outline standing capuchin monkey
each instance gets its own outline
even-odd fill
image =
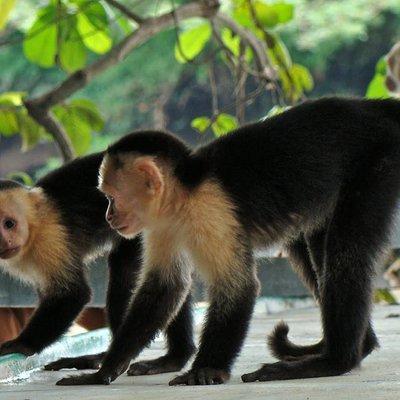
[[[109,226],[104,217],[107,201],[97,188],[98,172],[104,153],[98,153],[74,161],[52,172],[37,182],[33,189],[8,180],[0,180],[0,265],[6,272],[31,284],[38,290],[40,301],[39,306],[27,325],[17,338],[3,344],[0,348],[0,354],[21,353],[27,356],[40,351],[61,336],[68,328],[90,298],[90,291],[87,281],[85,263],[109,247],[109,285],[107,295],[107,310],[111,330],[114,335],[122,323],[141,265],[141,245],[138,239],[129,241],[117,235]],[[166,329],[169,350],[165,357],[133,364],[130,371],[132,375],[150,374],[180,370],[194,352],[190,301],[187,297],[180,312]],[[65,358],[45,366],[49,371],[64,368],[99,368],[104,353],[74,358]],[[141,317],[150,320],[154,317],[147,312]]]
[[[232,365],[242,346],[247,331],[258,289],[253,251],[255,247],[283,243],[301,275],[315,293],[321,308],[323,331],[323,340],[314,346],[298,347],[286,340],[287,325],[279,325],[271,339],[273,350],[282,361],[263,365],[258,371],[241,376],[244,382],[320,377],[343,374],[357,366],[378,344],[370,322],[371,302],[371,282],[375,263],[385,245],[400,192],[400,103],[393,100],[366,100],[327,98],[302,104],[274,117],[241,128],[193,152],[175,136],[161,132],[137,132],[124,137],[108,149],[100,170],[100,189],[108,197],[107,221],[121,235],[129,240],[142,233],[144,247],[142,280],[121,327],[117,332],[98,372],[64,379],[59,384],[90,384],[109,383],[125,370],[128,364],[179,311],[190,286],[191,265],[198,269],[208,283],[210,303],[197,355],[190,370],[171,381],[170,385],[222,383],[229,378]],[[142,318],[144,311],[153,317],[146,320]]]

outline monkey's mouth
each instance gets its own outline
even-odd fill
[[[3,259],[8,259],[12,257],[17,254],[20,248],[20,246],[17,246],[17,247],[6,249],[2,251],[0,251],[0,258]]]
[[[124,226],[114,227],[113,228],[113,229],[119,232],[122,232],[128,228],[130,227],[127,225],[122,225]]]

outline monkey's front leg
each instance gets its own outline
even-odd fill
[[[133,302],[122,325],[114,337],[110,347],[103,361],[101,368],[95,373],[69,377],[59,380],[56,385],[76,385],[109,384],[127,369],[131,359],[137,356],[143,348],[151,342],[159,331],[167,324],[172,315],[176,313],[190,286],[190,271],[185,271],[180,265],[172,265],[166,270],[161,267],[152,268],[146,275],[144,281],[136,294]]]
[[[210,291],[211,301],[207,315],[198,353],[191,369],[186,373],[170,381],[169,385],[202,385],[221,384],[229,379],[232,365],[241,348],[246,335],[253,310],[258,288],[258,281],[252,271],[246,271],[242,277],[240,270],[230,283],[227,277],[219,282],[215,282]],[[251,269],[251,265],[246,265],[246,269]]]
[[[14,353],[20,353],[28,356],[40,351],[58,339],[68,328],[90,298],[90,290],[83,276],[79,276],[77,272],[76,281],[67,285],[59,288],[53,286],[48,289],[49,293],[42,295],[39,306],[24,329],[17,338],[2,344],[0,348],[0,355],[4,355]]]

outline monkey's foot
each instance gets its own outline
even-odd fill
[[[321,355],[316,355],[296,361],[289,362],[285,361],[281,361],[271,364],[264,364],[261,368],[254,372],[242,375],[242,382],[268,381],[278,380],[301,379],[319,377],[340,375],[350,370],[354,365],[347,364],[347,366],[341,365],[336,365],[325,357]]]
[[[56,382],[56,385],[64,386],[81,385],[109,385],[113,380],[111,376],[96,372],[96,373],[76,375],[77,376],[70,376],[62,379]]]
[[[206,367],[207,368],[203,368],[193,369],[184,374],[180,375],[169,382],[169,386],[180,385],[206,385],[221,384],[227,381],[230,377],[229,372]]]
[[[166,355],[159,358],[151,360],[147,360],[136,362],[130,365],[130,367],[127,373],[129,376],[150,375],[172,372],[180,371],[187,362],[187,357],[175,357],[171,355]]]
[[[105,353],[97,353],[99,354],[87,355],[79,357],[66,358],[62,358],[54,362],[48,364],[44,366],[44,370],[53,371],[57,371],[63,369],[72,369],[74,368],[78,370],[85,369],[99,369],[101,364],[102,359]]]
[[[21,342],[17,340],[9,340],[11,341],[4,342],[0,347],[0,356],[14,353],[18,353],[22,354],[26,356],[29,356],[36,353],[36,351],[32,349],[28,346]]]

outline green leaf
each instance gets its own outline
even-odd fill
[[[61,66],[65,71],[69,72],[73,72],[83,68],[86,63],[86,51],[85,47],[82,42],[77,31],[76,32],[77,36],[73,36],[68,40],[62,41],[60,47],[59,54]]]
[[[375,72],[382,75],[386,75],[387,63],[385,57],[381,57],[378,61],[375,68]]]
[[[223,28],[221,32],[221,38],[225,46],[237,57],[239,56],[240,50],[240,39],[237,35],[233,35],[233,34],[231,30],[227,28]]]
[[[124,34],[128,35],[129,34],[133,31],[134,27],[133,23],[129,20],[127,18],[121,17],[117,19],[117,21],[122,30]]]
[[[225,135],[231,131],[237,128],[238,124],[237,120],[234,116],[224,113],[222,113],[217,116],[215,122],[213,122],[211,126],[215,136],[218,137]]]
[[[87,17],[91,24],[99,30],[106,30],[108,27],[108,23],[109,23],[106,11],[102,4],[100,2],[91,0],[79,0],[74,2],[79,6],[79,8],[86,17]]]
[[[23,51],[28,60],[43,67],[49,68],[55,64],[55,58],[57,51],[57,28],[55,24],[56,10],[53,5],[49,5],[41,10],[38,14],[38,17],[26,34],[23,43]]]
[[[293,19],[294,13],[294,6],[288,3],[282,2],[271,4],[267,4],[261,1],[254,1],[253,4],[254,13],[259,24],[265,28],[270,29],[275,27],[279,24],[283,24]],[[233,14],[233,18],[241,25],[252,30],[253,32],[257,32],[256,24],[253,18],[253,14],[247,2],[245,1],[235,1]]]
[[[1,134],[7,137],[7,136],[11,136],[19,132],[19,128],[18,123],[16,110],[14,111],[11,109],[5,109],[0,106],[0,134]]]
[[[30,175],[29,176],[26,172],[20,171],[14,171],[16,172],[12,172],[6,175],[7,180],[8,179],[20,181],[24,184],[28,186],[33,186],[34,183],[33,180]]]
[[[101,130],[104,126],[104,122],[95,104],[89,100],[85,99],[74,99],[68,104],[55,106],[52,110],[60,122],[64,127],[67,133],[70,138],[74,148],[78,155],[82,155],[86,153],[90,146],[92,137],[91,132]]]
[[[198,117],[192,120],[191,125],[191,127],[195,129],[201,133],[203,133],[209,128],[211,124],[211,120],[207,117],[203,117],[205,116],[201,117]]]
[[[83,42],[87,48],[94,52],[99,54],[103,54],[109,51],[112,45],[112,40],[109,34],[107,29],[100,29],[99,27],[92,23],[92,19],[85,13],[81,13],[77,15],[77,28]],[[97,18],[95,22],[98,22]]]
[[[369,84],[366,93],[366,97],[371,99],[378,98],[389,98],[390,96],[385,84],[385,76],[380,74],[376,74]]]
[[[221,32],[221,39],[226,47],[232,52],[235,57],[239,57],[240,51],[240,45],[241,41],[239,36],[233,34],[233,32],[228,28],[223,28]],[[252,50],[248,47],[246,47],[245,50],[245,59],[249,64],[253,56]]]
[[[26,92],[7,92],[0,94],[0,105],[16,106],[20,106],[24,103],[23,102],[22,100],[25,95],[26,97]]]
[[[279,2],[272,5],[274,9],[278,16],[278,21],[281,25],[282,24],[286,23],[292,20],[294,16],[294,5],[292,4],[287,3],[283,2]]]
[[[273,6],[263,3],[259,1],[255,1],[257,2],[254,2],[254,8],[257,19],[261,25],[267,28],[272,28],[276,26],[279,22],[279,18],[278,14],[274,8]]]
[[[0,0],[0,30],[3,29],[15,4],[15,0]]]
[[[70,106],[72,106],[80,116],[81,119],[85,121],[90,128],[94,131],[101,131],[104,127],[104,120],[101,115],[96,104],[91,101],[87,99],[75,99],[71,101]]]
[[[293,64],[291,71],[292,77],[299,91],[309,91],[313,89],[314,85],[313,79],[311,74],[307,68],[299,64]]]
[[[273,39],[274,43],[273,47],[267,49],[267,55],[273,65],[279,67],[284,66],[289,69],[290,69],[292,65],[292,61],[289,52],[287,48],[280,38],[275,34],[270,34],[271,38]]]
[[[41,136],[44,132],[44,129],[35,122],[28,114],[25,109],[24,112],[20,112],[17,117],[19,126],[19,130],[22,140],[22,144],[21,151],[24,152],[29,150],[35,146],[39,141]]]
[[[193,60],[204,48],[211,36],[211,28],[209,23],[204,23],[194,28],[189,29],[179,34],[179,46],[178,43],[175,46],[175,57],[178,62],[183,64],[187,62],[187,60]]]

